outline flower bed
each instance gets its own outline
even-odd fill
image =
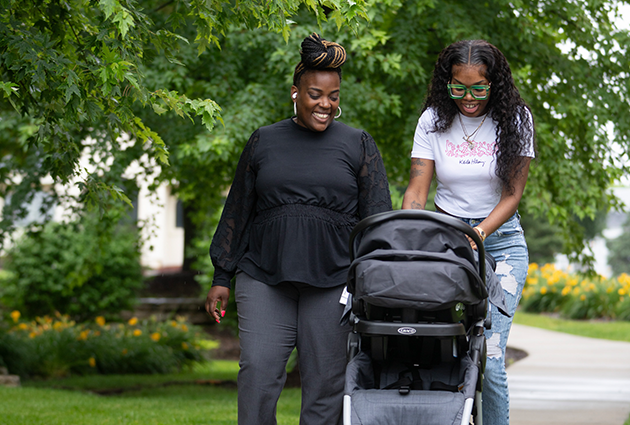
[[[196,327],[187,323],[182,317],[162,322],[151,319],[141,321],[134,317],[125,323],[108,323],[100,316],[90,323],[76,323],[64,315],[38,317],[32,321],[21,320],[19,311],[10,313],[13,325],[4,331],[0,328],[0,363],[4,363],[12,373],[25,377],[55,377],[79,374],[170,373],[207,359],[207,350],[214,347],[214,342],[203,338],[203,333]]]
[[[558,269],[553,264],[547,264],[541,267],[532,262],[529,267],[528,276],[520,305],[525,311],[539,313],[545,312],[558,313],[563,317],[571,319],[595,319],[599,318],[623,320],[630,320],[630,275],[624,273],[615,278],[606,278],[602,276],[589,277],[568,273]]]

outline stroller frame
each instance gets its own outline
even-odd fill
[[[359,222],[352,231],[350,239],[350,252],[352,263],[348,278],[351,308],[350,320],[352,330],[348,337],[347,354],[349,363],[359,355],[362,362],[368,353],[370,363],[382,365],[397,364],[403,359],[417,367],[423,360],[419,360],[415,352],[425,350],[427,344],[432,352],[434,345],[439,345],[437,357],[453,363],[460,375],[465,374],[467,382],[461,384],[458,392],[464,394],[460,425],[468,425],[472,419],[474,425],[482,425],[482,381],[486,355],[484,330],[492,325],[487,317],[488,301],[485,285],[486,270],[485,251],[481,239],[471,226],[453,217],[443,214],[419,210],[399,210],[374,215]],[[401,222],[412,221],[428,221],[440,227],[466,235],[475,242],[478,248],[478,261],[472,261],[467,269],[469,275],[476,274],[479,284],[479,302],[465,305],[455,299],[451,307],[436,309],[431,307],[427,310],[402,307],[389,308],[372,304],[354,296],[357,291],[354,280],[354,272],[363,258],[389,258],[387,250],[377,249],[374,254],[369,253],[357,256],[362,238],[366,232],[392,220]],[[343,425],[352,425],[364,422],[353,422],[353,401],[352,386],[358,381],[350,374],[356,372],[348,365],[343,407]],[[412,387],[395,382],[388,387],[378,388],[379,391],[397,389],[402,396],[414,392]],[[400,251],[412,261],[420,261],[424,258],[437,259],[433,254],[427,253],[417,256],[412,252]],[[435,397],[435,391],[418,391],[416,393]],[[470,364],[463,365],[462,356],[470,357]],[[362,347],[367,339],[370,348]],[[378,386],[379,376],[374,378]],[[466,239],[467,248],[472,249]]]

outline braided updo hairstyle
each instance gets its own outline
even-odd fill
[[[298,88],[302,76],[307,72],[321,70],[337,72],[341,81],[341,66],[345,63],[347,56],[344,48],[337,43],[328,41],[321,38],[318,34],[314,33],[305,38],[301,44],[301,60],[295,68],[293,79],[293,84]]]
[[[436,64],[428,94],[423,109],[433,108],[437,116],[434,131],[441,132],[448,130],[459,112],[457,105],[448,95],[447,86],[452,77],[452,69],[454,65],[482,65],[486,67],[485,76],[491,83],[490,96],[486,111],[496,123],[497,161],[496,173],[509,193],[513,193],[513,182],[515,177],[519,175],[523,168],[522,156],[526,151],[528,141],[534,134],[533,119],[529,109],[515,85],[509,65],[505,57],[499,49],[484,40],[464,40],[452,44],[441,51]]]

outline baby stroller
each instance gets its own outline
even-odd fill
[[[352,329],[348,339],[343,418],[343,425],[382,425],[389,424],[455,425],[482,424],[482,380],[486,356],[484,329],[489,328],[485,254],[481,240],[472,227],[449,215],[417,210],[402,210],[378,214],[364,219],[354,228],[350,239],[351,265],[348,277],[349,299],[347,309]],[[473,250],[465,234],[476,242],[479,251]],[[502,297],[502,291],[493,288],[492,293]]]

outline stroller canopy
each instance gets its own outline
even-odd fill
[[[458,303],[475,304],[488,297],[485,281],[485,255],[481,241],[475,231],[468,225],[455,218],[443,214],[413,210],[404,210],[378,214],[363,220],[352,233],[350,251],[353,259],[348,276],[348,290],[355,298],[373,305],[392,308],[411,308],[430,311],[449,308]],[[472,248],[465,234],[475,240],[479,248],[478,254]],[[476,261],[479,254],[481,261]]]

